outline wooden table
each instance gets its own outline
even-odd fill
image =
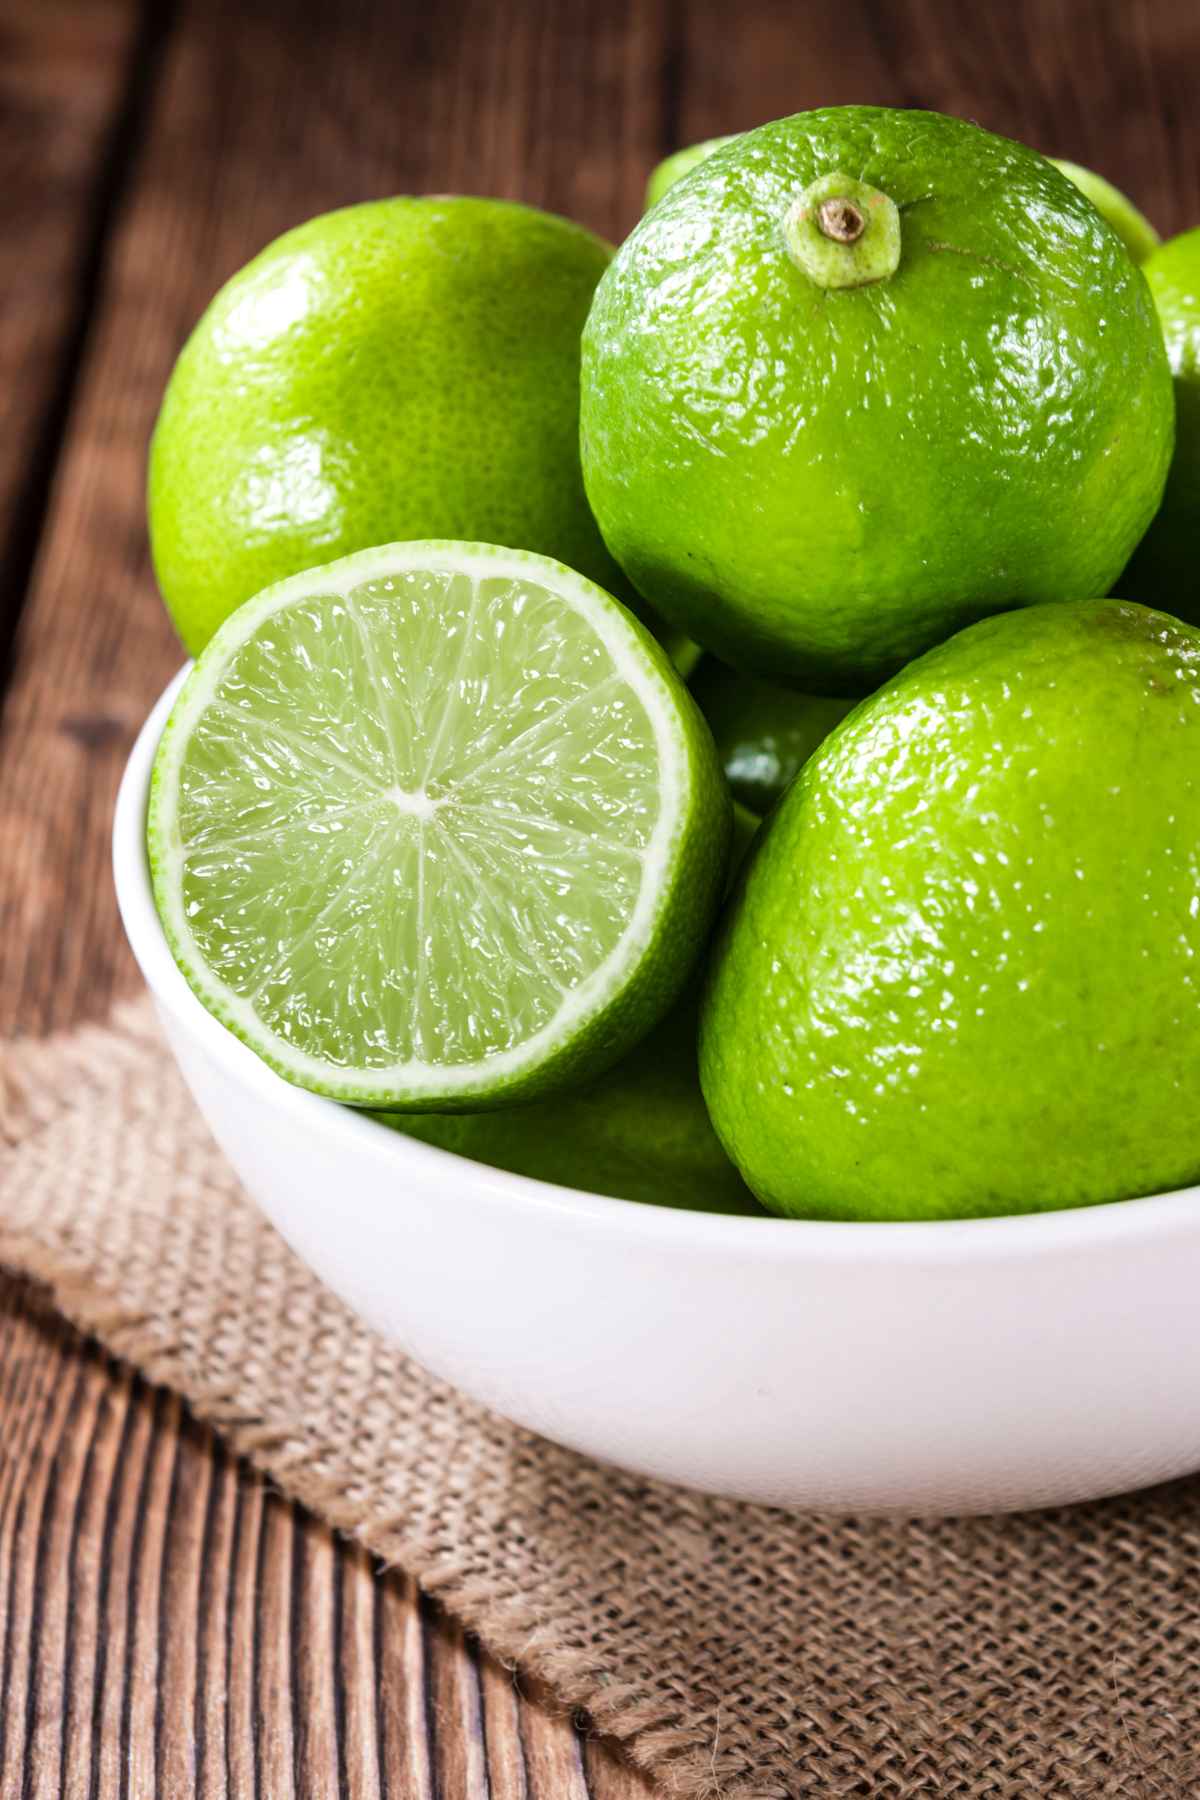
[[[145,442],[173,356],[213,289],[266,240],[313,212],[394,191],[459,190],[526,198],[617,237],[635,220],[649,166],[676,145],[816,104],[865,101],[941,107],[1090,164],[1125,185],[1167,233],[1200,219],[1200,9],[1193,0],[1060,0],[968,8],[949,0],[592,0],[450,0],[441,7],[347,0],[0,0],[0,682],[0,1034],[37,1033],[99,1014],[136,979],[118,927],[106,857],[117,774],[139,722],[181,654],[154,591],[142,525]],[[10,1286],[0,1288],[0,1800],[49,1796],[352,1796],[366,1800],[632,1800],[647,1790],[616,1756],[515,1682],[397,1574],[385,1574],[237,1465],[175,1402],[116,1369]],[[84,1583],[95,1589],[96,1608],[72,1608]]]

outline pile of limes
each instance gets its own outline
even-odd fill
[[[1107,181],[959,120],[930,113],[847,107],[805,113],[678,153],[651,177],[648,213],[617,252],[572,223],[514,203],[455,197],[377,201],[316,218],[274,243],[222,288],[178,358],[150,448],[149,511],[155,571],[193,666],[156,756],[147,832],[157,903],[172,951],[202,1002],[284,1077],[457,1152],[544,1179],[677,1207],[896,1220],[1024,1211],[1118,1199],[1200,1180],[1200,1131],[1189,1105],[1200,1056],[1200,642],[1193,544],[1200,513],[1200,230],[1167,244]]]

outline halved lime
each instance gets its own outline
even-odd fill
[[[476,1108],[531,1096],[604,1068],[654,1026],[678,994],[694,963],[719,897],[729,835],[729,801],[711,737],[686,689],[649,633],[603,590],[560,564],[530,553],[462,543],[408,542],[362,552],[266,588],[221,626],[180,692],[157,754],[147,832],[156,899],[172,952],[204,1005],[287,1079],[340,1099],[379,1108]]]

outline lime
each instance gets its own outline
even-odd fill
[[[663,652],[631,615],[591,582],[546,558],[485,545],[409,542],[366,551],[275,585],[241,608],[218,630],[179,694],[157,755],[150,801],[149,848],[157,903],[173,953],[202,1003],[288,1080],[353,1103],[387,1107],[485,1106],[532,1096],[606,1067],[658,1022],[684,987],[718,902],[729,837],[729,802],[709,731]]]
[[[585,485],[606,542],[639,590],[693,638],[737,668],[824,694],[860,693],[972,619],[1009,607],[1106,591],[1159,505],[1173,433],[1169,372],[1148,289],[1117,238],[1077,188],[1036,152],[940,114],[851,107],[801,114],[746,133],[701,161],[641,220],[600,281],[584,332],[581,423]]]
[[[1158,232],[1122,191],[1102,176],[1074,162],[1059,158],[1048,158],[1088,198],[1120,238],[1134,262],[1142,263],[1161,242]],[[733,141],[731,136],[718,136],[681,149],[657,165],[649,178],[645,200],[646,210],[655,204],[670,187],[716,150]]]
[[[151,445],[148,500],[152,555],[163,596],[186,647],[195,655],[234,608],[268,584],[354,550],[403,538],[464,538],[523,547],[560,559],[641,607],[606,552],[584,498],[578,452],[579,336],[595,286],[611,257],[611,246],[563,218],[497,199],[391,198],[324,214],[278,238],[221,289],[183,348],[168,386]]]
[[[1088,169],[1068,160],[1051,158],[1055,166],[1084,193],[1121,240],[1135,263],[1143,263],[1161,242],[1158,232],[1122,191],[1105,178]]]
[[[1168,242],[1147,261],[1143,270],[1158,309],[1174,379],[1176,418],[1176,445],[1162,505],[1120,583],[1123,593],[1193,621],[1200,621],[1200,580],[1196,545],[1200,534],[1200,231],[1198,227]]]
[[[379,1114],[381,1121],[426,1142],[486,1164],[572,1188],[652,1204],[703,1211],[756,1214],[761,1211],[724,1152],[710,1124],[698,1084],[696,1062],[697,1008],[692,1000],[681,1004],[616,1067],[575,1091],[523,1106],[470,1114]]]
[[[807,695],[731,670],[712,656],[703,657],[690,680],[692,692],[710,725],[734,800],[761,816],[766,813],[829,731],[843,718],[854,702]]]
[[[645,206],[647,210],[655,204],[671,186],[716,150],[733,141],[732,136],[726,135],[708,139],[678,150],[658,164],[652,172],[647,184],[645,199]]]
[[[1200,1057],[1200,780],[1200,633],[1163,614],[1112,599],[1013,612],[975,625],[916,662],[858,708],[818,749],[762,830],[716,949],[701,1030],[701,1082],[717,1132],[757,1196],[777,1212],[854,1219],[934,1218],[1070,1207],[1170,1189],[1200,1178],[1200,1127],[1192,1100]]]
[[[572,1091],[525,1105],[471,1113],[377,1113],[379,1121],[418,1139],[479,1162],[560,1185],[639,1202],[700,1211],[758,1214],[762,1211],[726,1155],[713,1130],[699,1087],[697,1065],[698,999],[693,986],[664,1020],[616,1066]],[[735,801],[729,863],[732,880],[758,831],[759,819]]]
[[[732,826],[729,861],[729,884],[732,885],[756,835],[761,821],[759,815],[734,798],[732,809]]]

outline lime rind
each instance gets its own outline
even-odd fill
[[[728,134],[709,139],[681,148],[660,162],[653,170],[648,180],[644,201],[644,210],[649,210],[680,179],[711,154],[731,142],[736,134]]]
[[[1053,157],[1048,160],[1084,194],[1121,240],[1132,259],[1138,265],[1142,265],[1162,241],[1156,228],[1122,191],[1104,177],[1085,167],[1067,159]]]
[[[423,541],[366,550],[266,589],[225,622],[182,688],[160,745],[152,786],[148,838],[157,904],[173,954],[202,1003],[282,1075],[332,1097],[377,1107],[478,1107],[532,1096],[608,1065],[662,1017],[692,966],[716,901],[728,832],[728,803],[710,736],[657,643],[617,602],[585,578],[546,558],[491,546]],[[510,581],[549,596],[539,641],[553,643],[553,624],[578,638],[571,654],[587,666],[571,705],[615,714],[627,751],[642,716],[655,780],[632,841],[608,843],[580,818],[531,819],[506,802],[552,723],[543,716],[508,743],[485,744],[487,767],[507,780],[480,797],[487,857],[476,871],[481,908],[508,834],[536,861],[535,826],[576,845],[576,886],[591,874],[609,909],[625,908],[591,968],[570,944],[549,971],[505,957],[503,879],[487,901],[495,915],[491,967],[502,967],[515,993],[525,979],[554,989],[554,1005],[517,1023],[511,1042],[473,1056],[461,1041],[443,1058],[430,996],[442,993],[422,959],[429,935],[422,920],[422,885],[430,866],[425,840],[442,800],[429,778],[439,763],[455,795],[456,820],[471,803],[472,770],[455,767],[455,709],[479,701],[480,685],[463,685],[480,622],[472,613],[464,628],[449,681],[434,639],[420,645],[411,678],[423,684],[425,783],[417,789],[393,730],[397,714],[376,688],[376,707],[347,706],[332,753],[288,716],[297,697],[281,685],[277,713],[263,726],[273,766],[303,773],[309,810],[269,822],[271,804],[287,786],[251,769],[267,803],[217,793],[218,821],[235,816],[258,848],[275,831],[267,860],[275,867],[278,834],[298,831],[301,848],[266,902],[269,934],[282,945],[276,997],[270,975],[250,990],[198,936],[184,875],[186,856],[211,847],[193,815],[186,835],[180,819],[191,802],[182,776],[189,753],[206,754],[205,725],[246,700],[229,673],[279,651],[269,621],[290,608],[289,630],[302,633],[310,621],[360,633],[359,606],[328,603],[433,570],[482,588]],[[413,1053],[383,1062],[308,1046],[295,1023],[295,954],[345,956],[347,977],[357,982],[355,930],[371,917],[372,883],[391,879],[418,896],[401,936],[388,947],[412,993]],[[358,833],[348,879],[336,888],[326,838],[308,830],[316,803],[319,828]],[[471,952],[463,943],[446,978],[450,1013],[471,1003]],[[241,890],[221,893],[226,916],[236,920],[242,899],[259,906],[253,866]],[[446,933],[456,927],[454,896],[444,879],[435,900]],[[514,676],[511,664],[494,657],[488,672],[499,682]],[[336,648],[340,667],[350,660],[349,639]],[[316,636],[303,648],[310,661],[321,654]],[[477,705],[472,727],[490,717],[487,704]],[[621,864],[626,892],[611,900]],[[293,893],[307,903],[293,924]],[[332,889],[324,913],[311,899]],[[442,847],[443,865],[462,850]],[[402,779],[384,786],[389,767]],[[308,930],[300,946],[288,934]]]

